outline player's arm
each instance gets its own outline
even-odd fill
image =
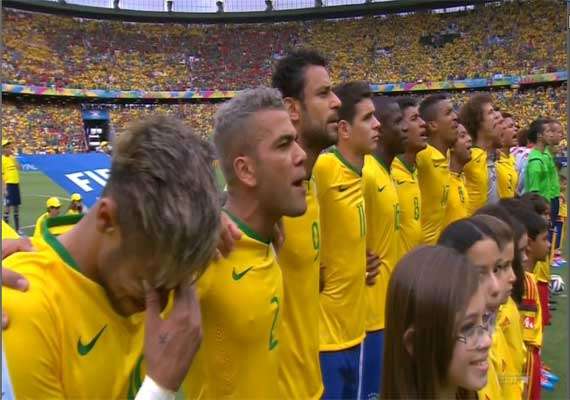
[[[369,229],[367,232],[367,253],[366,251],[367,260],[365,278],[367,286],[373,286],[380,271],[380,260],[377,254],[370,250],[371,247],[370,240],[372,233]],[[363,195],[366,207],[366,216],[367,222],[375,217],[370,214],[373,207],[369,206],[375,199],[375,195],[374,191],[376,188],[374,177],[365,171],[363,173]],[[371,224],[367,225],[371,227]]]
[[[43,399],[64,398],[64,390],[60,380],[62,364],[60,339],[62,335],[60,331],[60,324],[55,305],[49,299],[46,293],[50,290],[35,280],[26,293],[6,288],[2,289],[3,305],[9,314],[21,316],[12,320],[10,328],[3,332],[4,348],[7,359],[7,363],[15,394],[17,399]],[[13,263],[10,267],[20,268],[17,264]],[[28,268],[38,268],[33,266]]]

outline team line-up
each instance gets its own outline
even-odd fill
[[[374,97],[367,82],[354,81],[332,86],[326,60],[317,51],[298,49],[277,62],[271,85],[244,91],[219,107],[214,120],[213,149],[178,120],[159,115],[133,124],[115,139],[109,180],[98,202],[85,213],[43,219],[33,239],[18,238],[3,227],[3,278],[3,392],[18,399],[61,398],[109,398],[174,399],[178,391],[188,398],[385,399],[437,398],[538,399],[545,375],[540,358],[544,327],[549,323],[548,289],[551,248],[563,232],[558,227],[561,181],[553,155],[564,134],[560,122],[541,115],[521,134],[508,110],[495,110],[490,94],[473,94],[465,104],[454,104],[445,93],[423,98]],[[17,164],[7,150],[3,152],[3,182],[5,187],[19,183]],[[228,185],[225,194],[217,190],[212,164],[216,157]]]

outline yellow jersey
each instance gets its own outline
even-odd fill
[[[49,213],[45,212],[37,218],[33,235],[34,238],[41,238],[42,227],[44,223],[49,217]]]
[[[550,281],[551,272],[550,265],[550,258],[549,255],[545,261],[539,261],[535,264],[533,272],[535,277],[536,281],[545,283],[549,283]]]
[[[280,341],[279,330],[283,297],[283,286],[281,270],[278,264],[272,244],[253,231],[237,218],[228,213],[243,233],[242,238],[235,243],[234,249],[228,257],[212,262],[197,283],[197,291],[201,307],[203,336],[201,344],[185,380],[184,391],[188,398],[197,399],[232,398],[239,399],[279,398],[278,371]]]
[[[518,184],[518,173],[516,167],[516,162],[513,155],[506,155],[501,152],[499,158],[496,162],[497,184],[499,196],[502,199],[511,198],[515,197]]]
[[[542,347],[543,338],[542,325],[542,313],[540,300],[535,275],[525,271],[525,284],[523,298],[519,308],[523,330],[523,339],[528,348],[528,346]]]
[[[323,392],[323,386],[319,358],[319,280],[320,258],[320,212],[316,192],[316,185],[313,178],[305,183],[307,192],[306,197],[307,209],[304,215],[296,218],[283,217],[285,241],[277,257],[282,270],[284,297],[280,331],[280,340],[279,383],[281,395],[289,399],[319,399]]]
[[[489,179],[488,177],[487,156],[487,152],[480,148],[474,146],[471,150],[471,160],[464,166],[465,186],[467,190],[469,199],[467,210],[469,215],[473,214],[487,203]]]
[[[517,306],[513,299],[509,297],[506,303],[500,307],[497,320],[497,327],[501,330],[502,334],[501,343],[499,343],[500,350],[504,352],[502,356],[505,361],[499,374],[499,380],[506,399],[521,399],[523,393],[526,374],[525,375],[526,357],[527,350],[523,340],[522,326],[520,314]]]
[[[10,156],[2,155],[2,178],[4,183],[9,184],[20,184],[19,168],[19,164],[14,156]]]
[[[396,187],[400,209],[400,227],[399,248],[400,256],[404,255],[423,242],[423,233],[421,223],[421,214],[422,210],[421,203],[421,195],[419,183],[417,176],[417,170],[414,165],[409,165],[399,156],[393,160],[391,167],[391,175]]]
[[[8,224],[3,220],[2,221],[2,240],[7,239],[17,239],[20,237],[19,236],[15,230]]]
[[[373,286],[366,286],[367,309],[366,330],[370,332],[385,329],[385,309],[388,284],[391,274],[399,258],[400,249],[398,244],[400,224],[400,208],[397,191],[391,178],[389,167],[380,159],[368,154],[365,158],[363,172],[364,194],[366,209],[366,216],[367,234],[366,238],[367,248],[378,256],[380,260],[379,274]]]
[[[336,148],[329,153],[319,155],[313,171],[317,185],[317,191],[321,213],[321,278],[323,286],[320,295],[320,315],[319,326],[321,351],[336,351],[350,348],[361,343],[365,334],[366,305],[365,290],[366,255],[366,222],[365,205],[362,187],[362,173],[345,160]]]
[[[9,329],[3,332],[4,347],[16,397],[20,399],[71,398],[134,398],[144,377],[142,362],[144,331],[144,318],[142,313],[125,318],[116,313],[109,302],[105,289],[83,275],[75,261],[58,240],[49,231],[47,222],[42,232],[45,245],[40,251],[16,253],[3,261],[3,266],[23,274],[29,282],[29,289],[25,293],[2,287],[3,306],[10,315],[21,316],[11,320]]]
[[[468,211],[467,209],[469,196],[466,189],[463,174],[454,172],[450,172],[450,188],[447,208],[445,214],[443,225],[443,229],[452,223],[460,219],[469,217]]]
[[[416,160],[418,172],[418,177],[421,194],[421,204],[422,208],[421,217],[421,223],[424,235],[424,242],[427,244],[435,244],[439,237],[443,228],[443,220],[446,211],[450,187],[449,182],[450,177],[449,168],[449,162],[447,154],[443,154],[436,148],[428,144],[426,148],[418,153]]]

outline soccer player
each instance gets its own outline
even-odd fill
[[[47,219],[56,217],[60,214],[61,204],[60,200],[56,197],[50,197],[46,202],[46,212],[41,215],[36,221],[36,223],[33,235],[34,238],[40,238],[42,235],[42,227]]]
[[[518,175],[515,158],[510,152],[512,147],[516,146],[517,134],[517,130],[512,115],[504,112],[502,114],[503,119],[502,130],[502,148],[500,149],[499,158],[496,163],[497,181],[497,186],[499,197],[502,199],[514,198],[515,197],[518,184]]]
[[[417,399],[436,398],[441,399],[476,398],[476,392],[487,383],[488,358],[491,341],[485,305],[486,298],[477,270],[472,263],[456,251],[442,246],[421,246],[405,256],[396,267],[389,285],[387,310],[386,349],[382,395],[381,399]]]
[[[399,243],[400,235],[400,207],[397,190],[390,175],[390,167],[396,155],[404,152],[407,138],[403,128],[403,113],[395,99],[388,97],[374,97],[376,123],[370,126],[370,129],[380,130],[378,144],[371,154],[366,156],[363,171],[366,223],[367,228],[366,245],[368,251],[377,256],[380,262],[380,267],[375,284],[367,286],[366,290],[368,307],[366,322],[366,337],[362,346],[364,364],[362,382],[361,399],[378,398],[380,393],[382,370],[382,361],[384,337],[386,296],[389,279],[394,268],[399,259],[400,251]]]
[[[451,149],[450,154],[450,179],[449,183],[450,187],[449,196],[443,224],[444,228],[455,221],[469,216],[467,208],[468,202],[468,194],[465,185],[463,170],[464,166],[468,163],[471,158],[471,151],[472,141],[464,126],[460,123],[458,126],[458,136],[456,142]]]
[[[412,97],[403,97],[398,99],[398,103],[403,114],[403,128],[407,136],[406,148],[404,153],[395,157],[391,166],[391,175],[396,185],[400,207],[400,234],[398,240],[400,244],[400,256],[404,255],[423,241],[423,233],[421,223],[421,194],[417,174],[416,159],[419,152],[427,147],[427,139],[426,122],[420,117],[418,103]]]
[[[259,87],[242,93],[221,106],[215,116],[214,129],[214,141],[228,189],[228,195],[224,210],[237,225],[243,234],[228,257],[212,262],[198,283],[198,294],[203,318],[203,341],[187,377],[185,394],[190,398],[279,398],[278,371],[280,343],[280,318],[283,296],[282,276],[271,241],[275,225],[282,216],[298,217],[306,211],[305,163],[306,155],[296,141],[297,135],[278,89]]]
[[[11,142],[5,138],[2,143],[2,179],[4,190],[5,199],[4,222],[9,223],[10,210],[13,214],[14,223],[14,227],[18,233],[20,229],[19,214],[19,206],[21,205],[20,184],[20,175],[19,177],[20,166],[15,157]]]
[[[558,249],[560,240],[561,232],[560,226],[558,223],[559,219],[560,199],[561,190],[560,189],[560,182],[557,165],[555,159],[559,144],[563,137],[563,131],[561,123],[556,120],[550,120],[549,126],[551,133],[549,143],[545,150],[544,154],[548,160],[548,172],[550,184],[550,195],[551,225],[552,231],[549,236],[549,240],[553,242],[553,233],[557,232],[556,244],[554,243],[555,248]]]
[[[334,88],[335,93],[342,102],[339,111],[338,136],[339,140],[336,148],[318,158],[314,168],[321,214],[322,233],[321,242],[321,259],[323,266],[321,273],[322,287],[320,299],[321,310],[319,323],[322,377],[325,389],[323,397],[327,399],[358,398],[361,374],[360,370],[361,344],[365,335],[366,318],[365,277],[367,265],[366,242],[367,229],[365,204],[362,188],[362,171],[364,164],[364,157],[376,147],[378,139],[378,122],[374,115],[374,106],[369,86],[363,82],[349,82]]]
[[[319,154],[337,141],[339,99],[333,92],[326,61],[320,54],[314,51],[300,49],[292,52],[278,62],[272,78],[272,85],[280,90],[289,113],[291,121],[297,132],[297,141],[307,155],[305,162],[305,179],[307,210],[301,217],[283,217],[283,228],[285,241],[278,254],[278,261],[282,271],[284,296],[281,316],[279,378],[280,393],[283,398],[296,399],[320,399],[324,390],[319,359],[319,275],[321,255],[321,236],[320,213],[313,168]]]
[[[489,175],[489,163],[494,164],[488,154],[494,151],[497,139],[498,132],[498,128],[497,124],[499,115],[494,109],[491,96],[487,94],[476,94],[469,99],[461,108],[459,116],[460,122],[465,126],[473,141],[473,146],[471,150],[472,157],[470,162],[465,165],[464,170],[466,188],[469,196],[468,211],[470,216],[478,209],[485,205],[489,199],[489,192],[496,191],[495,183]]]
[[[457,139],[457,130],[458,124],[457,115],[453,108],[453,104],[446,94],[437,94],[429,96],[422,101],[419,109],[421,118],[425,121],[429,138],[427,148],[417,154],[417,161],[418,177],[421,193],[421,203],[422,207],[421,222],[424,235],[424,243],[435,244],[443,228],[443,220],[446,211],[449,191],[449,181],[450,177],[449,168],[448,152]]]
[[[209,147],[180,122],[164,117],[157,117],[129,127],[117,141],[108,182],[98,203],[68,232],[56,238],[44,228],[45,248],[35,252],[19,252],[2,261],[3,265],[23,274],[30,283],[26,293],[2,288],[3,305],[13,318],[3,336],[8,364],[16,398],[119,398],[134,397],[140,384],[172,393],[178,390],[198,346],[200,338],[200,311],[189,283],[198,278],[214,253],[220,225],[218,197],[211,165],[212,153]],[[173,288],[175,292],[170,317],[164,321],[159,314]],[[146,377],[143,381],[141,364],[144,338]]]
[[[66,214],[71,215],[75,215],[82,214],[83,212],[83,207],[82,198],[80,194],[78,193],[73,193],[71,197],[71,201],[68,210]]]

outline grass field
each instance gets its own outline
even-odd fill
[[[568,305],[567,292],[554,298],[558,301],[556,312],[554,310],[552,325],[546,328],[544,336],[543,360],[561,379],[553,392],[543,391],[543,400],[566,399],[567,377],[567,360],[569,340],[568,333]],[[57,195],[62,201],[62,210],[66,209],[69,202],[69,195],[40,172],[24,172],[22,176],[21,188],[23,204],[21,211],[21,219],[24,232],[29,235],[33,234],[34,225],[37,217],[45,211],[45,203],[48,197]],[[558,269],[553,269],[552,273],[562,274],[564,281],[568,283],[568,265]]]

